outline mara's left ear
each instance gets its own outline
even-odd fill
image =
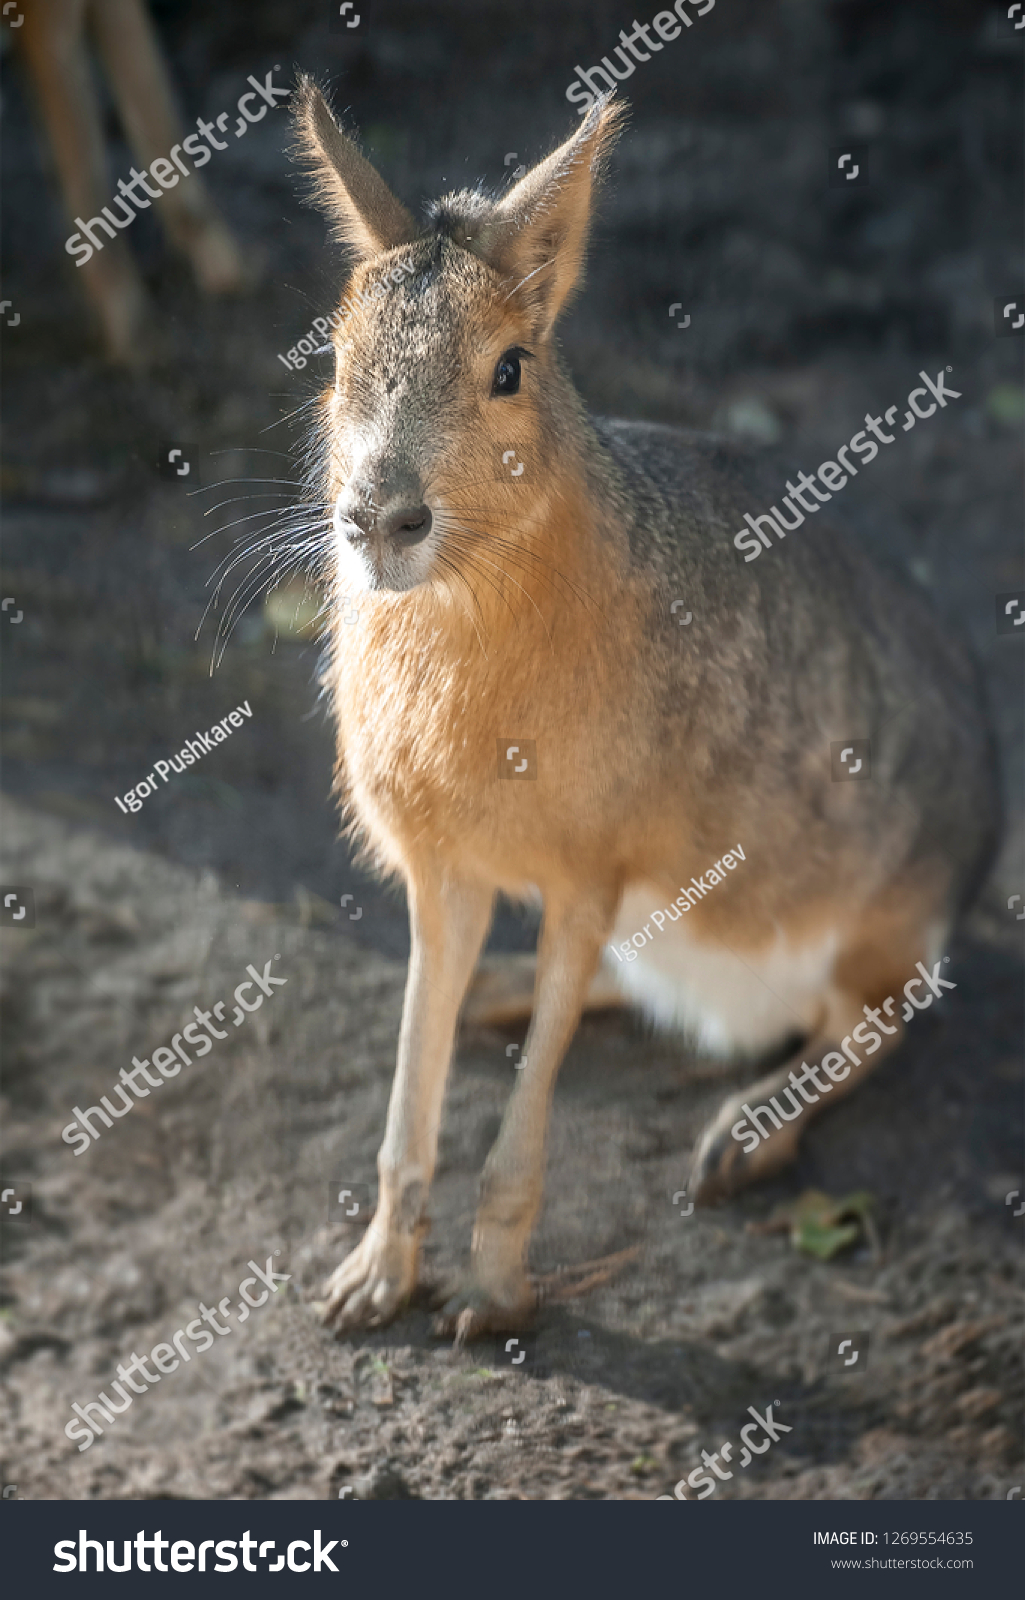
[[[419,232],[413,218],[336,122],[318,86],[308,77],[301,75],[294,101],[296,154],[313,176],[315,201],[331,220],[335,237],[361,260],[370,259],[388,250],[413,241]]]
[[[595,188],[628,114],[626,105],[608,95],[600,97],[588,112],[577,132],[531,171],[501,200],[481,227],[472,248],[511,281],[510,296],[526,308],[540,336],[546,336],[581,277]]]

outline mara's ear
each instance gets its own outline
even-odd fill
[[[627,115],[627,107],[609,94],[599,97],[574,135],[528,173],[494,209],[475,241],[476,250],[495,268],[513,280],[511,294],[526,308],[542,337],[549,332],[565,302],[581,278],[595,188]]]
[[[300,79],[294,101],[296,155],[313,177],[313,199],[329,218],[335,238],[362,259],[369,259],[392,248],[412,242],[419,234],[414,219],[338,125],[319,87],[305,74]]]

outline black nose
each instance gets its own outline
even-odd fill
[[[426,505],[422,504],[418,506],[405,506],[381,516],[378,522],[378,528],[383,538],[392,540],[404,548],[421,542],[429,533],[432,525],[432,513]]]

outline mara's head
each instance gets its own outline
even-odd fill
[[[333,512],[337,577],[343,590],[406,590],[474,568],[484,573],[506,540],[541,524],[552,501],[565,491],[566,460],[559,448],[576,411],[572,391],[559,365],[553,338],[555,320],[580,279],[596,180],[624,113],[607,99],[594,105],[577,132],[497,200],[478,190],[453,193],[429,205],[427,225],[421,228],[335,121],[318,87],[304,79],[297,94],[297,146],[314,179],[314,196],[355,263],[334,316],[335,378],[320,401],[321,473],[318,496]]]

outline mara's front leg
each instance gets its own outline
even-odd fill
[[[397,1056],[384,1140],[378,1155],[379,1193],[377,1210],[360,1245],[339,1266],[325,1285],[325,1322],[339,1329],[384,1324],[404,1306],[415,1285],[423,1213],[435,1167],[441,1108],[459,1011],[490,922],[493,894],[486,889],[428,870],[416,873],[408,885],[411,937],[411,951]]]
[[[455,1332],[464,1339],[493,1330],[517,1329],[533,1317],[537,1297],[526,1270],[527,1247],[542,1200],[547,1125],[557,1072],[576,1027],[615,915],[616,897],[593,893],[570,904],[554,905],[547,898],[539,947],[534,1013],[524,1046],[526,1064],[517,1075],[497,1139],[485,1162],[472,1241],[470,1280],[444,1308],[436,1324],[437,1332]]]

